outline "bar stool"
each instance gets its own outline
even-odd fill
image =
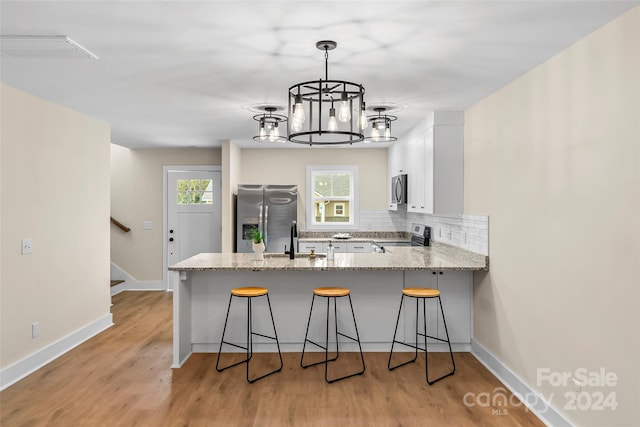
[[[325,364],[325,382],[331,383],[358,375],[362,375],[365,371],[365,364],[352,303],[349,289],[337,287],[321,287],[314,290],[305,337],[301,359],[301,367],[306,368],[320,364]],[[339,349],[338,336],[342,336],[358,343],[362,365],[362,370],[345,376],[329,379],[328,374],[328,363],[338,360],[339,354]],[[316,296],[327,298],[326,329],[324,346],[313,341],[308,338],[309,329],[315,300]],[[356,337],[355,338],[338,331],[337,298],[348,297],[351,310]],[[329,336],[329,321],[330,303],[333,299],[335,326],[336,352],[336,356],[331,359],[328,358]],[[307,342],[325,350],[325,358],[321,361],[305,365],[304,360],[306,345]]]
[[[219,350],[216,365],[216,371],[221,372],[227,369],[241,364],[246,362],[246,380],[251,383],[282,370],[283,362],[271,307],[267,288],[261,287],[239,287],[231,290],[229,302]],[[253,335],[275,340],[277,345],[280,362],[280,367],[277,369],[257,377],[249,379],[249,364],[253,355]],[[224,339],[232,301],[234,297],[247,298],[247,347],[225,341]],[[274,336],[268,336],[253,331],[252,320],[252,299],[262,296],[266,296],[274,332]],[[219,366],[223,343],[242,349],[246,350],[246,359],[221,368]]]
[[[430,385],[455,373],[455,363],[447,328],[439,290],[430,288],[421,288],[416,287],[412,288],[407,288],[403,289],[392,345],[387,368],[391,371],[399,367],[415,362],[418,354],[418,350],[425,351],[425,366],[426,382]],[[448,343],[451,360],[453,368],[451,371],[433,380],[429,380],[428,365],[427,337],[429,338]],[[397,329],[405,296],[416,299],[416,326],[415,345],[396,340]],[[446,335],[446,339],[431,336],[426,334],[426,300],[431,298],[437,298],[439,303]],[[391,361],[393,353],[393,348],[396,343],[416,349],[414,358],[406,362],[391,367]],[[418,309],[420,300],[422,300],[423,310],[424,333],[418,332],[419,314]],[[424,337],[424,349],[418,346],[418,335]]]

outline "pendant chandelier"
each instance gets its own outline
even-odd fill
[[[293,85],[289,88],[288,129],[288,140],[295,143],[313,145],[331,145],[350,144],[364,140],[364,130],[369,123],[365,113],[364,93],[365,89],[361,84],[340,80],[330,80],[328,76],[328,51],[335,49],[338,44],[334,41],[325,40],[316,43],[316,47],[325,52],[325,79],[304,82]]]
[[[279,107],[270,106],[257,107],[264,112],[253,116],[253,119],[259,122],[259,134],[253,137],[253,141],[271,143],[280,142],[282,143],[287,141],[286,137],[280,135],[280,123],[283,123],[287,121],[287,117],[279,114],[275,114]]]
[[[397,120],[397,117],[392,115],[384,114],[388,107],[376,106],[371,109],[379,114],[366,117],[371,124],[371,131],[370,135],[364,139],[364,143],[375,142],[392,142],[397,140],[397,138],[391,135],[391,122]]]

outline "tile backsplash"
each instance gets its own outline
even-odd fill
[[[419,223],[429,225],[432,229],[432,240],[448,244],[488,256],[488,235],[489,217],[485,215],[435,215],[412,213],[401,211],[396,212],[384,210],[360,210],[360,231],[394,231],[398,232],[409,231],[411,223]]]

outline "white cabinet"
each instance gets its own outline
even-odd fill
[[[336,253],[345,253],[349,252],[354,253],[359,253],[372,252],[372,246],[371,242],[343,242],[345,241],[338,242],[332,241],[331,243]],[[298,253],[310,253],[312,249],[317,253],[326,253],[328,244],[324,242],[310,242],[307,241],[298,243]]]
[[[334,242],[332,241],[331,243],[334,248],[334,252],[337,253],[344,253],[348,252],[347,243],[345,242]]]
[[[321,242],[299,242],[298,247],[298,252],[301,253],[310,253],[312,249],[316,253],[324,253],[326,252],[326,248],[325,243]]]
[[[400,165],[408,176],[408,195],[407,212],[434,214],[463,214],[463,202],[464,112],[434,112],[413,128],[388,149],[389,183],[391,177],[398,174]],[[389,210],[396,210],[393,204],[389,203]],[[389,201],[391,200],[389,187]]]
[[[369,242],[348,242],[347,245],[347,252],[352,253],[363,253],[372,252],[372,244]]]

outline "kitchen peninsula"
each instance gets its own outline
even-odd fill
[[[383,253],[336,253],[332,262],[321,256],[311,260],[307,254],[298,254],[294,260],[282,254],[265,254],[265,261],[254,261],[253,254],[233,253],[201,253],[170,267],[170,279],[174,289],[174,331],[173,368],[179,368],[193,352],[217,352],[231,289],[242,286],[263,286],[268,288],[281,347],[283,351],[301,351],[313,288],[321,286],[341,286],[350,288],[361,340],[365,351],[388,351],[393,334],[402,287],[423,286],[438,288],[441,292],[450,337],[455,351],[470,351],[472,311],[472,271],[488,270],[487,256],[436,243],[431,247],[394,247]],[[230,317],[232,340],[245,341],[246,308],[244,304],[234,304]],[[441,337],[444,333],[442,321],[435,307],[427,306],[429,333]],[[256,300],[253,307],[255,332],[268,324],[259,320],[266,313]],[[275,351],[275,344],[257,341],[254,351]],[[411,303],[403,318],[406,324],[415,324],[414,307]],[[341,350],[350,351],[350,343],[341,343]],[[309,333],[320,333],[321,326]],[[438,351],[440,344],[434,343],[433,349]],[[315,310],[314,315],[320,315],[322,310]],[[338,315],[342,312],[339,304]]]

